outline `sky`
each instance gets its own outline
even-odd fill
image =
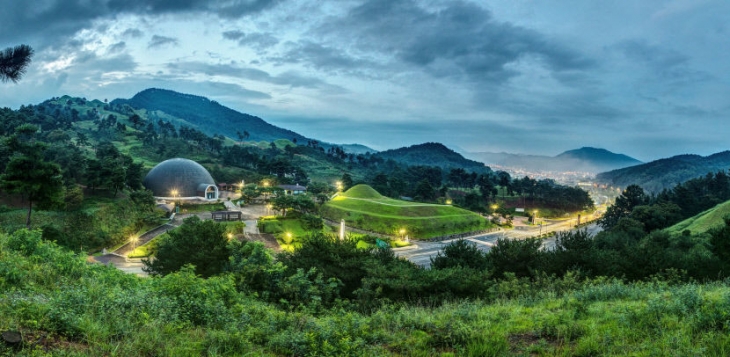
[[[148,87],[163,88],[206,97],[234,109],[318,140],[335,143],[359,143],[381,150],[428,142],[440,142],[464,152],[500,152],[551,155],[585,146],[600,147],[645,161],[687,153],[706,155],[730,149],[730,0],[563,1],[511,0],[480,1],[344,0],[333,1],[283,0],[0,0],[0,49],[21,44],[31,45],[36,52],[25,76],[17,83],[0,83],[0,107],[16,108],[62,95],[99,99],[129,98]]]

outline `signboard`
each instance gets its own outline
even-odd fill
[[[525,209],[523,208],[515,208],[515,212],[525,212]]]

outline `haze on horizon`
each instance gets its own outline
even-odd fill
[[[182,0],[52,0],[28,1],[0,0],[0,49],[23,43],[32,46],[36,53],[27,74],[18,84],[0,84],[0,105],[15,108],[65,94],[96,99],[128,98],[145,88],[156,87],[203,96],[307,136],[335,143],[360,143],[382,150],[435,140],[470,152],[485,151],[551,155],[584,146],[600,147],[645,161],[686,153],[706,155],[726,150],[730,115],[730,59],[730,2],[693,0],[622,2],[588,1],[512,1],[368,0],[325,2],[301,0]]]

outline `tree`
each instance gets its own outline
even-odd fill
[[[503,191],[503,199],[509,189],[511,192],[511,185],[510,187],[511,179],[509,173],[502,171],[500,171],[496,174],[498,175],[499,185],[502,187]]]
[[[25,124],[16,128],[16,133],[6,140],[6,144],[13,154],[5,169],[5,173],[0,176],[0,187],[9,192],[23,195],[28,201],[28,208],[26,225],[30,230],[31,222],[31,215],[34,203],[38,203],[37,209],[49,209],[61,204],[63,196],[63,185],[60,167],[56,164],[45,160],[44,153],[46,147],[45,143],[36,142],[33,137],[38,128],[29,124]]]
[[[618,224],[618,223],[621,218],[628,217],[636,206],[640,205],[645,203],[647,199],[646,195],[641,187],[637,185],[629,185],[622,193],[616,200],[617,201],[613,205],[609,207],[604,215],[598,222],[599,225],[605,229],[609,229]]]
[[[421,200],[432,200],[434,196],[434,189],[431,184],[427,179],[422,179],[418,184],[415,191],[415,197]]]
[[[353,180],[350,174],[346,173],[344,173],[341,178],[342,185],[343,187],[343,191],[345,191],[352,187],[353,185]]]
[[[492,249],[487,254],[494,276],[501,278],[504,274],[508,272],[514,273],[516,277],[532,277],[540,266],[543,254],[540,249],[542,243],[540,239],[530,238],[523,240],[513,240],[500,238]]]
[[[77,145],[81,146],[85,146],[89,145],[88,136],[81,132],[78,132],[77,135]]]
[[[195,216],[184,219],[182,226],[174,230],[168,232],[166,237],[161,237],[156,250],[154,260],[143,260],[145,266],[143,270],[154,275],[166,275],[179,270],[187,264],[195,265],[195,273],[204,277],[210,277],[223,271],[226,266],[230,253],[227,239],[225,235],[225,226],[210,220],[204,221]]]
[[[28,65],[30,64],[33,53],[33,49],[27,45],[20,45],[13,47],[9,47],[0,52],[0,81],[4,82],[11,81],[15,83],[19,80],[26,71]]]
[[[442,269],[451,268],[459,266],[465,268],[470,268],[480,270],[485,270],[488,266],[488,261],[485,254],[477,247],[475,243],[463,239],[459,239],[450,243],[444,247],[442,252],[438,252],[436,257],[431,258],[431,266],[435,269]]]

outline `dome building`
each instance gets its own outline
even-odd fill
[[[162,162],[155,166],[146,176],[143,181],[143,185],[148,189],[152,191],[154,196],[158,198],[169,199],[201,199],[214,200],[219,198],[219,191],[210,173],[201,165],[194,161],[181,158],[173,158]]]

